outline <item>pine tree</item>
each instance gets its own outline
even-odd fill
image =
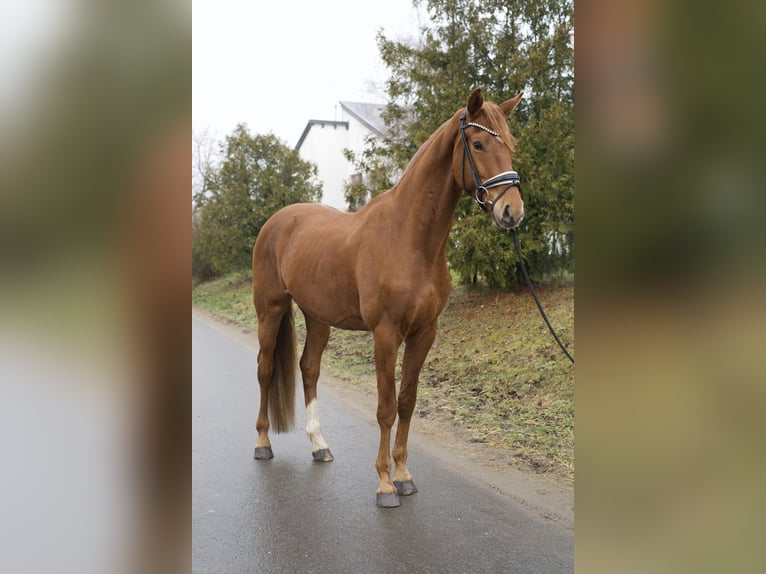
[[[383,115],[389,130],[375,148],[369,148],[357,164],[368,182],[382,183],[381,170],[396,176],[431,133],[460,107],[473,87],[483,87],[486,97],[499,103],[522,91],[526,94],[510,121],[510,129],[518,141],[512,164],[521,177],[526,216],[520,228],[526,261],[535,280],[573,270],[574,222],[574,164],[573,1],[565,0],[474,1],[470,0],[415,0],[416,5],[424,6],[430,18],[417,45],[389,39],[381,32],[378,36],[379,51],[391,75],[387,85],[388,104]],[[496,231],[467,196],[459,204],[447,254],[451,266],[466,283],[486,282],[489,286],[516,287],[521,279],[510,236]],[[368,189],[371,196],[378,190]]]

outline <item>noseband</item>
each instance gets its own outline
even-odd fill
[[[481,207],[486,211],[490,211],[494,205],[505,193],[511,187],[516,186],[521,194],[520,180],[516,171],[509,171],[503,172],[489,179],[482,183],[472,157],[465,132],[467,126],[472,126],[483,130],[496,137],[500,137],[498,133],[480,124],[473,122],[466,122],[466,111],[464,110],[460,117],[460,131],[464,149],[464,153],[461,166],[463,182],[463,189],[466,190],[464,165],[467,156],[469,163],[476,190],[474,198]],[[505,186],[498,196],[493,200],[490,199],[489,192],[489,188],[500,186],[505,184]]]

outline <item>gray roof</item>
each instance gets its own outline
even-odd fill
[[[386,126],[381,114],[385,108],[385,104],[366,103],[358,102],[340,101],[342,108],[359,121],[378,136],[383,136],[386,130]]]

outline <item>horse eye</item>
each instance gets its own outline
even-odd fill
[[[479,150],[483,150],[483,147],[481,143],[477,141],[476,140],[473,144],[474,149]]]

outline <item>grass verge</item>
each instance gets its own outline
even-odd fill
[[[574,469],[574,368],[559,349],[539,315],[529,292],[476,291],[455,287],[445,310],[440,317],[437,338],[421,373],[416,416],[440,420],[459,428],[466,440],[506,451],[513,464],[572,480]],[[195,286],[192,296],[193,304],[248,330],[256,330],[257,323],[252,305],[249,271],[230,275]],[[352,384],[375,387],[372,337],[370,333],[333,329],[323,360],[323,370]],[[561,340],[574,356],[574,287],[570,285],[538,288],[538,295]],[[305,335],[302,313],[295,313],[299,345]]]

